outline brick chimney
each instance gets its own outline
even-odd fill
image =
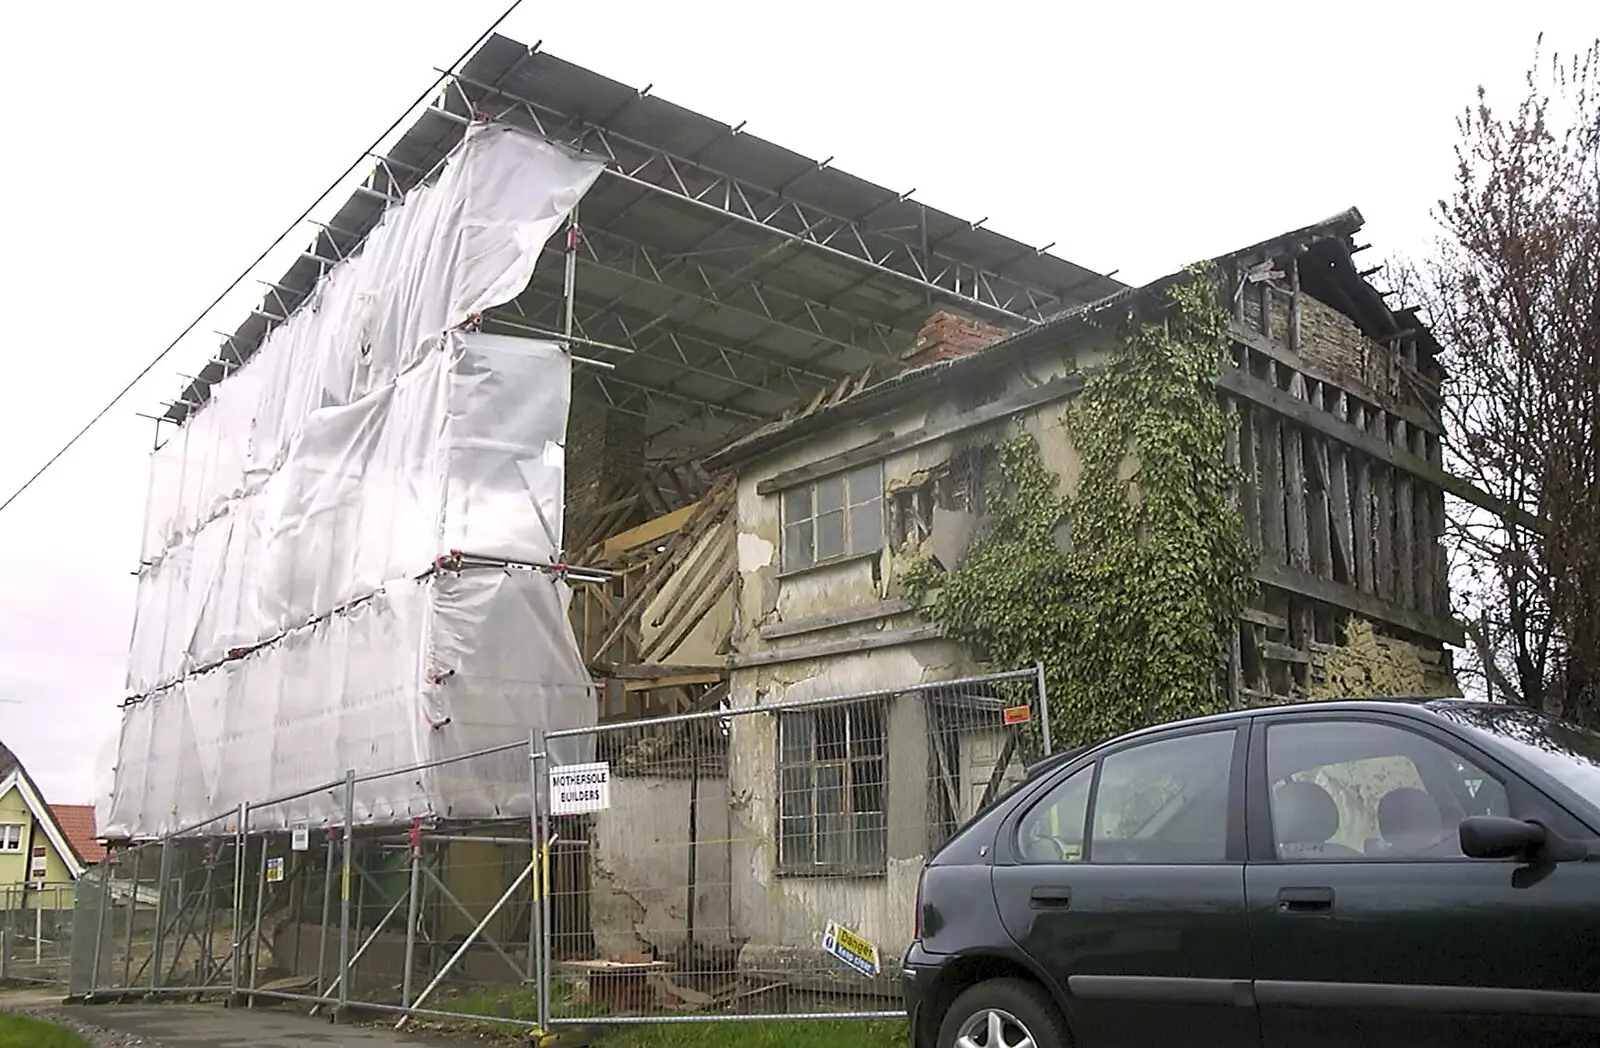
[[[912,368],[965,356],[977,351],[1009,333],[1004,329],[946,311],[938,311],[926,319],[913,345],[901,356],[906,366]]]

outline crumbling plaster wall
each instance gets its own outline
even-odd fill
[[[691,784],[687,777],[622,775],[613,778],[611,809],[592,816],[590,918],[599,956],[610,957],[641,953],[671,956],[685,945],[688,925],[688,864],[691,855],[689,819]],[[696,942],[702,946],[727,946],[732,928],[729,780],[719,775],[702,777],[694,786],[696,818],[694,840]]]
[[[761,481],[887,436],[897,436],[944,423],[988,402],[1017,395],[1103,359],[1102,353],[1042,353],[988,380],[944,385],[917,404],[857,424],[833,429],[743,467],[737,484],[738,586],[731,693],[734,706],[760,706],[934,683],[981,671],[965,650],[934,635],[920,617],[897,601],[903,569],[920,550],[895,550],[887,537],[882,552],[786,573],[780,567],[781,496],[756,493]],[[729,801],[732,812],[733,920],[740,936],[747,939],[746,966],[783,969],[786,954],[816,950],[828,921],[839,920],[878,944],[888,968],[909,942],[917,880],[928,849],[930,802],[928,722],[918,697],[893,700],[887,724],[889,858],[883,877],[794,879],[777,873],[777,725],[774,716],[735,717],[730,736]],[[995,443],[1025,430],[1037,439],[1046,465],[1059,477],[1062,494],[1075,492],[1082,466],[1065,424],[1066,398],[1020,411],[1009,418],[892,454],[883,460],[886,501],[897,490],[920,483],[964,449]],[[963,744],[962,762],[968,778],[993,769],[992,740],[975,738]],[[788,636],[763,638],[762,627],[781,626]],[[852,622],[827,621],[843,612]]]

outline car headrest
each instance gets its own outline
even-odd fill
[[[1273,794],[1273,815],[1278,839],[1282,844],[1301,845],[1321,844],[1328,841],[1338,832],[1340,821],[1337,806],[1329,793],[1316,783],[1305,781],[1289,781],[1278,787]]]

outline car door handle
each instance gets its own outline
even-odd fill
[[[1333,911],[1334,891],[1329,887],[1287,887],[1280,890],[1277,895],[1279,912],[1287,914],[1306,914],[1327,913]]]
[[[1030,894],[1030,906],[1035,909],[1065,909],[1070,906],[1071,894],[1071,887],[1049,886],[1036,886]]]

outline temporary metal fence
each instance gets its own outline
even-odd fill
[[[18,885],[0,889],[0,981],[51,984],[66,982],[72,952],[75,885],[71,883],[46,883],[41,885]]]
[[[946,682],[613,724],[537,737],[446,761],[345,777],[298,795],[261,801],[155,841],[117,849],[76,885],[76,911],[49,942],[72,943],[70,993],[89,998],[161,995],[223,998],[242,1007],[289,1000],[340,1016],[354,1010],[390,1014],[400,1026],[415,1016],[481,1020],[542,1030],[578,1024],[900,1016],[896,974],[911,932],[917,882],[926,857],[981,806],[1021,776],[1027,760],[1048,752],[1048,706],[1039,669]],[[505,783],[509,763],[522,768],[535,802],[492,822],[469,824],[440,818],[361,829],[354,824],[357,785],[424,771]],[[326,790],[343,797],[346,818],[331,830],[284,832],[283,806]],[[560,737],[593,743],[593,763],[552,767],[545,744]]]

